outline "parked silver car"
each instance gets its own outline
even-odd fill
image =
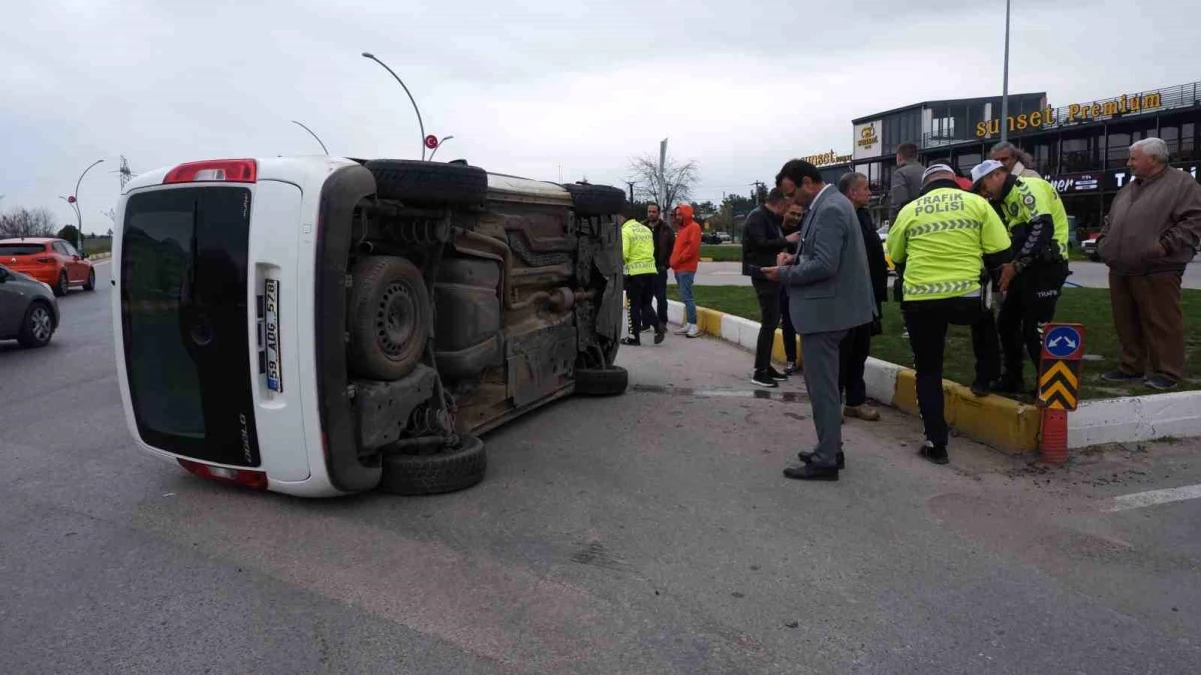
[[[26,348],[43,347],[49,343],[57,327],[59,320],[57,302],[52,289],[49,285],[0,265],[0,340],[16,340]]]

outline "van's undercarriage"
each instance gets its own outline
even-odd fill
[[[478,435],[537,406],[572,393],[611,394],[625,390],[626,373],[613,365],[620,336],[622,305],[620,237],[614,217],[624,204],[624,192],[604,186],[553,186],[503,177],[492,185],[483,170],[464,165],[378,160],[341,169],[328,179],[322,194],[318,232],[317,319],[320,397],[328,467],[336,487],[350,491],[380,487],[409,494],[439,492],[466,487],[482,478],[485,459]]]

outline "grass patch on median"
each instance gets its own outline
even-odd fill
[[[83,250],[88,256],[104,253],[110,253],[112,248],[112,241],[111,237],[88,237],[83,240]]]
[[[714,262],[741,262],[742,258],[742,247],[738,244],[701,245],[701,258],[706,258],[710,259]]]
[[[1081,395],[1085,400],[1158,393],[1139,384],[1125,387],[1101,381],[1101,374],[1117,367],[1118,343],[1112,320],[1108,289],[1075,288],[1065,287],[1057,306],[1056,321],[1080,323],[1085,326],[1085,353],[1102,359],[1085,361]],[[753,288],[729,286],[693,286],[697,305],[755,321],[759,321],[759,309]],[[871,356],[907,367],[912,367],[912,353],[907,339],[902,337],[903,324],[899,304],[892,302],[884,303],[884,334],[873,338]],[[971,347],[970,332],[967,327],[951,326],[948,334],[944,363],[944,377],[965,384],[970,383],[974,373],[974,359]],[[1196,365],[1196,358],[1201,356],[1201,291],[1185,289],[1182,303],[1185,317],[1187,361]],[[1181,390],[1201,389],[1197,366],[1193,365],[1193,371],[1181,384]],[[1024,375],[1029,389],[1035,385],[1031,364],[1027,362]],[[678,288],[670,285],[667,292],[671,299],[678,300]]]

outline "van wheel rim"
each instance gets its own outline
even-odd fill
[[[34,337],[40,342],[44,342],[49,339],[52,331],[52,322],[49,313],[43,308],[34,308],[34,310],[31,315],[31,331]]]
[[[395,281],[384,290],[377,309],[376,324],[377,339],[381,350],[392,359],[398,357],[412,338],[416,327],[415,319],[416,307],[408,287],[401,283]]]

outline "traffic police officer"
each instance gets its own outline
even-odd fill
[[[920,454],[936,464],[947,464],[948,430],[944,415],[942,369],[948,324],[971,326],[976,368],[972,391],[979,396],[988,394],[988,384],[999,372],[997,334],[989,304],[989,284],[985,269],[998,271],[1008,259],[1009,240],[1003,224],[986,200],[959,187],[952,168],[936,163],[923,172],[923,187],[917,199],[903,206],[890,230],[886,244],[891,260],[904,264],[902,309],[914,357],[918,400],[926,438]]]
[[[629,301],[630,336],[622,340],[622,344],[636,346],[641,344],[640,335],[644,318],[650,319],[655,329],[655,344],[663,342],[667,328],[661,324],[656,313],[650,311],[654,291],[653,280],[657,272],[654,254],[654,237],[651,230],[633,218],[628,219],[618,216],[618,221],[624,223],[621,229],[624,272],[628,281],[627,290]]]
[[[1011,175],[999,161],[987,160],[972,169],[973,190],[990,199],[998,209],[1011,237],[1012,262],[1004,267],[1000,281],[1000,289],[1006,293],[997,322],[1004,359],[1004,373],[993,389],[1018,394],[1023,391],[1023,346],[1034,365],[1037,378],[1040,362],[1043,327],[1053,319],[1057,300],[1068,273],[1068,218],[1059,195],[1052,185],[1039,177]]]

